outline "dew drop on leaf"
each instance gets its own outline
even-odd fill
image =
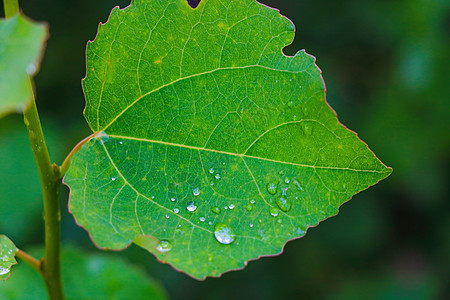
[[[251,211],[253,209],[253,205],[251,204],[247,204],[245,207],[245,208],[247,211]]]
[[[189,202],[186,208],[188,211],[193,212],[197,209],[197,206],[193,203],[195,202]]]
[[[277,217],[279,212],[278,209],[274,208],[276,207],[271,207],[270,210],[270,215],[274,216],[272,217]]]
[[[185,229],[179,225],[178,228],[175,229],[175,232],[180,235],[183,235],[185,231]]]
[[[116,180],[116,177],[112,176],[114,177],[111,177],[111,180],[114,181]]]
[[[250,201],[251,204],[255,204],[256,201],[253,199],[251,200]]]
[[[278,185],[278,181],[273,181],[275,182],[271,182],[267,184],[267,191],[270,193],[268,194],[274,195],[276,194]]]
[[[305,191],[304,190],[300,184],[297,180],[293,180],[294,185],[296,186],[297,190],[301,191]]]
[[[10,268],[5,268],[1,266],[0,267],[0,275],[4,275],[9,273],[10,272]]]
[[[178,208],[174,208],[173,211],[175,214],[179,213],[179,209]]]
[[[176,198],[171,198],[170,201],[174,202],[175,200],[176,202]]]
[[[160,253],[164,253],[168,252],[172,250],[173,246],[168,240],[161,240],[158,244],[156,248]]]
[[[199,188],[197,187],[198,188],[194,188],[193,191],[193,195],[195,196],[199,196],[201,192]]]
[[[287,185],[288,184],[290,183],[290,180],[287,176],[284,181]]]
[[[211,208],[211,212],[215,213],[216,214],[220,214],[221,212],[221,211],[220,207],[215,206]]]
[[[231,204],[228,206],[230,210],[235,208],[235,205],[233,204]]]
[[[300,227],[300,226],[296,228],[295,231],[296,234],[302,236],[300,235],[304,235],[306,233],[306,229],[302,227]]]
[[[277,205],[282,211],[286,212],[290,211],[290,210],[292,206],[292,202],[286,197],[278,197],[275,201]]]
[[[222,244],[227,245],[233,243],[235,240],[235,234],[232,229],[225,224],[223,223],[217,223],[215,226],[214,234],[217,241]]]
[[[217,173],[214,177],[216,178],[214,179],[220,179],[221,178],[220,174]]]
[[[214,169],[212,168],[210,168],[209,171],[210,174],[213,174],[214,173]]]
[[[202,222],[205,222],[205,217],[201,217],[198,219]]]

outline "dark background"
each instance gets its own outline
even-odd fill
[[[341,122],[357,132],[385,164],[394,168],[393,174],[387,179],[355,197],[341,208],[339,215],[310,230],[304,238],[288,243],[283,254],[249,263],[245,270],[224,274],[221,279],[208,279],[203,282],[196,281],[166,265],[158,263],[152,255],[134,245],[121,253],[104,255],[122,255],[135,264],[140,264],[151,276],[160,280],[173,299],[450,299],[450,203],[449,198],[450,108],[449,102],[450,56],[450,2],[443,0],[278,0],[262,0],[265,4],[276,7],[296,24],[297,32],[294,43],[285,49],[286,54],[293,54],[301,48],[316,56],[327,86],[327,100],[336,111]],[[35,79],[38,104],[53,160],[60,163],[75,144],[91,133],[81,113],[85,105],[80,82],[85,73],[85,47],[87,40],[94,39],[99,22],[105,22],[113,5],[126,6],[129,1],[98,0],[92,1],[21,0],[21,6],[25,14],[35,20],[49,22],[50,36],[40,71]],[[8,235],[22,248],[41,244],[43,240],[43,225],[39,181],[21,116],[13,115],[0,121],[0,231]],[[64,186],[61,193],[63,242],[77,244],[88,251],[97,252],[85,231],[75,225],[72,216],[67,213],[67,190]]]

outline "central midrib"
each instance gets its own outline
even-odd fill
[[[246,153],[236,153],[201,147],[180,144],[162,141],[153,140],[142,138],[131,137],[116,135],[108,135],[108,137],[138,141],[159,144],[169,146],[179,147],[194,150],[201,151],[205,151],[238,157],[256,159],[265,161],[285,164],[302,167],[317,169],[340,170],[344,170],[357,172],[372,173],[376,173],[380,174],[385,173],[388,171],[366,170],[361,170],[349,168],[337,167],[315,166],[311,165],[288,162],[284,161],[280,161],[268,158],[259,157],[245,154]]]

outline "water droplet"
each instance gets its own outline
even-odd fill
[[[251,211],[253,209],[253,205],[251,204],[247,204],[245,207],[245,208],[247,211]]]
[[[180,234],[178,235],[183,235],[185,231],[185,229],[179,225],[178,228],[175,229],[175,233]]]
[[[300,235],[300,236],[305,234],[306,233],[306,229],[304,227],[300,226],[295,229],[295,234]]]
[[[280,170],[279,173],[279,175],[283,176],[285,174],[284,170]]]
[[[252,204],[255,204],[256,201],[253,199],[249,202]]]
[[[173,246],[168,240],[161,240],[158,244],[156,248],[160,253],[164,253],[168,252],[172,250]]]
[[[166,219],[169,219],[170,217],[169,213],[168,215],[167,213],[165,216]]]
[[[294,106],[294,102],[293,101],[289,101],[287,104],[289,108],[292,108]]]
[[[213,180],[212,182],[211,180],[210,185],[213,186],[214,184]]]
[[[292,206],[292,202],[286,197],[278,197],[275,201],[277,205],[282,211],[286,212],[290,211],[290,210]]]
[[[249,228],[253,228],[254,225],[252,224],[248,225],[251,227]]]
[[[214,173],[214,169],[212,168],[210,168],[209,171],[210,174],[213,174]]]
[[[297,180],[293,180],[294,185],[296,186],[298,190],[303,192],[304,190],[301,186],[299,182]]]
[[[32,75],[36,72],[36,68],[35,64],[32,63],[30,64],[26,67],[26,71],[28,75]]]
[[[122,145],[123,143],[123,141],[119,141],[119,144]]]
[[[265,234],[265,231],[261,229],[259,230],[258,231],[257,237],[261,240],[265,240],[266,238],[264,234]]]
[[[274,208],[275,207],[270,207],[270,215],[274,216],[272,217],[277,217],[279,212],[278,209]]]
[[[276,194],[278,185],[278,181],[273,181],[275,182],[271,182],[267,184],[267,191],[270,193],[268,194],[274,195]]]
[[[220,207],[215,206],[211,208],[211,212],[215,213],[216,214],[220,214],[221,212],[221,211]]]
[[[9,273],[10,272],[10,268],[5,268],[1,266],[0,267],[0,275],[5,275]]]
[[[178,208],[174,208],[173,211],[175,214],[179,213],[179,209]]]
[[[111,177],[111,180],[114,181],[116,180],[116,177],[112,176],[114,177]]]
[[[214,179],[220,179],[221,178],[220,174],[217,173],[214,177],[216,178]]]
[[[173,202],[176,201],[176,198],[173,197],[169,200]]]
[[[223,223],[217,223],[215,226],[214,234],[216,239],[219,243],[227,245],[233,243],[235,240],[235,235],[232,229],[225,224]]]
[[[208,254],[208,261],[211,262],[212,262],[213,258],[214,257],[210,254]]]
[[[195,202],[189,202],[186,208],[188,211],[193,212],[197,209],[197,206],[193,203]]]
[[[235,208],[235,205],[234,204],[230,204],[229,207],[230,210]]]
[[[282,223],[282,219],[278,219],[277,222],[279,224],[281,224]]]
[[[198,188],[194,188],[193,191],[193,195],[195,196],[199,196],[201,192],[199,188],[197,187]]]
[[[287,176],[284,181],[287,185],[288,184],[290,183],[290,180]]]
[[[205,217],[200,217],[200,219],[198,219],[202,222],[205,222]]]

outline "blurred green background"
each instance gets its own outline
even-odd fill
[[[288,243],[283,254],[249,263],[245,270],[224,274],[221,279],[208,279],[203,282],[196,281],[166,265],[158,263],[152,255],[134,245],[121,253],[101,252],[105,255],[120,255],[145,269],[147,273],[161,282],[174,299],[450,299],[450,203],[449,199],[450,103],[450,2],[445,0],[342,0],[262,0],[264,4],[277,8],[295,23],[297,31],[295,42],[284,50],[289,55],[302,48],[316,57],[327,86],[327,100],[336,111],[341,122],[357,132],[384,163],[395,169],[391,176],[374,187],[356,196],[342,207],[338,215],[309,230],[304,238]],[[71,1],[21,0],[21,7],[25,14],[35,20],[49,22],[50,35],[40,72],[36,78],[37,101],[53,161],[60,163],[75,144],[90,133],[82,114],[85,105],[80,82],[85,73],[85,44],[95,36],[99,22],[105,22],[113,5],[125,7],[130,1],[120,0]],[[39,181],[21,116],[14,115],[0,120],[0,232],[7,234],[21,249],[40,244],[43,240],[43,224]],[[64,186],[61,193],[63,243],[78,244],[88,252],[100,252],[91,243],[87,232],[76,226],[72,217],[67,211],[68,190]]]

